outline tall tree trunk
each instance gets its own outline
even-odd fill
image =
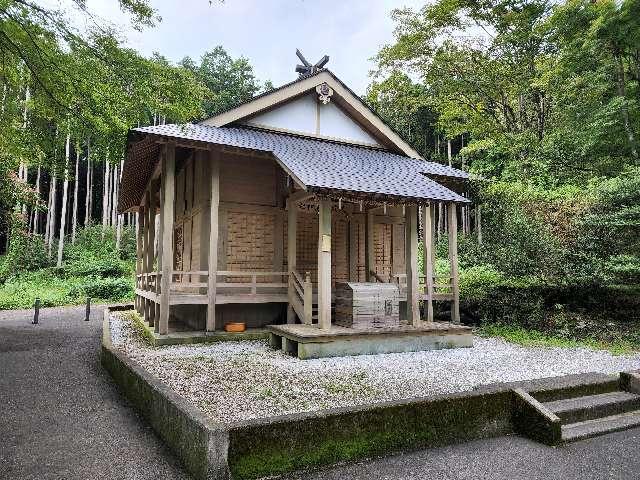
[[[111,204],[111,225],[117,228],[117,204],[116,206],[117,201],[118,183],[118,174],[119,168],[117,164],[113,166],[112,181]]]
[[[121,239],[123,220],[124,222],[124,215],[119,215],[117,210],[118,206],[118,196],[120,189],[120,182],[122,174],[123,164],[122,160],[119,167],[119,174],[116,178],[116,193],[114,196],[114,210],[116,217],[116,248],[119,252],[120,248]]]
[[[448,139],[447,142],[447,150],[448,164],[451,168],[452,164],[452,146],[451,139]]]
[[[109,181],[110,175],[108,158],[105,164],[104,176],[103,187],[103,198],[102,207],[103,205],[102,219],[103,229],[105,229],[107,225],[107,219],[109,204]]]
[[[627,135],[632,157],[636,160],[638,159],[638,155],[634,132],[631,124],[630,123],[629,113],[626,101],[626,97],[625,74],[622,54],[617,47],[614,47],[614,55],[616,66],[617,88],[617,93],[623,102],[622,111],[622,116],[624,128]]]
[[[35,188],[37,200],[32,213],[32,226],[31,230],[34,234],[38,234],[38,228],[39,212],[38,207],[40,200],[40,194],[41,172],[41,166],[38,166],[36,180]]]
[[[48,245],[48,253],[51,258],[52,255],[52,248],[55,237],[56,219],[56,195],[57,179],[54,174],[52,181],[52,200],[50,212],[49,238]]]
[[[84,226],[86,227],[90,224],[91,216],[91,207],[92,187],[91,183],[92,181],[91,177],[92,175],[90,155],[90,147],[89,140],[87,140],[87,154],[86,177],[86,184],[85,205],[85,209]]]
[[[51,211],[52,195],[53,189],[52,191],[53,179],[54,178],[50,178],[49,185],[49,189],[47,207],[46,213],[45,228],[45,235],[44,240],[47,247],[49,243],[50,233],[50,217]]]
[[[30,100],[31,95],[28,83],[25,88],[25,95],[24,100],[22,130],[26,131],[28,124],[28,104]],[[26,185],[28,182],[28,166],[21,161],[19,169],[19,179],[23,181]],[[26,214],[26,209],[27,207],[25,203],[21,203],[19,210],[23,216]]]
[[[80,148],[79,144],[76,144],[76,161],[75,166],[74,189],[73,208],[72,219],[72,244],[75,243],[76,230],[77,226],[78,200],[79,174]]]
[[[62,263],[64,243],[66,220],[67,211],[68,193],[69,179],[68,165],[70,154],[70,134],[68,133],[67,135],[65,151],[65,165],[64,169],[63,192],[61,212],[61,221],[59,235],[57,259],[57,267],[61,267]]]

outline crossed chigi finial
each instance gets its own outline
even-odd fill
[[[315,73],[323,68],[327,64],[329,60],[329,56],[325,55],[314,65],[307,61],[300,51],[296,48],[296,55],[304,65],[297,64],[295,71],[301,76]]]

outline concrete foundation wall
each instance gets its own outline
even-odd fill
[[[111,347],[107,309],[105,313],[105,331],[101,353],[101,363],[110,374],[124,395],[150,424],[156,432],[182,462],[187,470],[197,479],[226,479],[230,477],[227,465],[228,433],[222,426],[208,419],[200,411],[155,378],[130,359]],[[144,452],[131,452],[137,455],[144,455]]]
[[[429,400],[421,399],[377,404],[370,407],[348,408],[316,413],[292,415],[245,423],[230,427],[228,462],[234,478],[253,478],[378,454],[384,454],[403,449],[431,447],[512,433],[514,428],[511,423],[513,396],[509,389],[487,390],[482,393],[439,396]]]
[[[491,386],[471,392],[372,404],[367,406],[344,408],[267,418],[225,425],[211,421],[196,408],[145,371],[137,363],[111,347],[109,327],[109,308],[105,313],[101,361],[123,393],[173,451],[196,479],[256,478],[403,450],[439,446],[512,433],[516,430],[527,433],[528,426],[541,419],[538,411],[530,408],[531,400],[523,403],[514,389],[520,388],[538,395],[593,388],[589,382],[618,381],[617,377],[588,375]]]

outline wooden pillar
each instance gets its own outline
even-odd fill
[[[453,298],[451,304],[451,319],[453,323],[460,323],[459,304],[459,282],[458,271],[457,248],[457,215],[456,204],[452,202],[449,205],[447,209],[448,217],[448,248],[450,267],[451,287]]]
[[[365,277],[365,281],[370,282],[375,281],[371,272],[375,270],[374,236],[374,212],[370,210],[366,212],[365,221],[365,270],[366,268]]]
[[[326,199],[319,199],[319,229],[318,252],[318,308],[319,328],[327,330],[331,328],[331,201]]]
[[[349,281],[354,282],[359,282],[358,273],[358,240],[357,235],[359,226],[353,213],[349,214],[349,234],[348,239],[349,245],[348,249],[349,255]]]
[[[297,257],[297,207],[296,203],[288,199],[286,207],[288,212],[287,227],[287,255],[288,287],[288,298],[292,298],[295,294],[292,282],[292,272],[296,271]],[[287,323],[291,324],[295,323],[296,315],[290,301],[287,308]]]
[[[409,323],[415,326],[419,326],[420,320],[418,288],[418,243],[417,220],[417,205],[407,205],[405,208],[405,246],[407,285],[407,319]]]
[[[208,258],[208,301],[207,310],[206,331],[215,331],[216,323],[216,300],[218,257],[219,219],[220,165],[220,151],[210,150],[210,228]]]
[[[433,251],[434,247],[433,242],[433,205],[424,205],[422,210],[423,214],[423,236],[424,240],[423,245],[423,260],[425,279],[425,289],[426,299],[425,303],[426,317],[426,322],[433,322],[433,293],[434,289],[433,268]]]
[[[155,224],[156,210],[155,183],[151,182],[150,188],[146,195],[147,214],[145,219],[146,235],[147,240],[146,245],[146,273],[154,273],[155,247]],[[147,320],[150,326],[156,325],[156,301],[147,300]],[[145,285],[146,291],[152,291],[148,281]],[[158,291],[157,284],[159,277],[155,277],[156,286],[154,290]]]
[[[144,271],[144,214],[145,216],[144,205],[138,207],[137,217],[137,221],[135,226],[136,230],[136,275],[142,275]],[[136,294],[135,299],[135,308],[139,314],[143,314],[144,310],[143,308],[144,302],[144,298]],[[136,277],[136,289],[144,287],[143,286],[144,279]]]
[[[166,153],[163,158],[161,179],[162,183],[161,194],[161,211],[160,209],[162,230],[161,238],[162,246],[162,269],[161,286],[160,309],[159,328],[158,333],[162,335],[167,335],[169,326],[170,288],[172,279],[173,263],[173,242],[174,206],[175,184],[175,143],[168,143],[166,146]]]

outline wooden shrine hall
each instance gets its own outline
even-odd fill
[[[469,202],[462,194],[468,176],[465,172],[425,160],[326,68],[307,65],[298,79],[197,124],[152,126],[130,130],[120,190],[119,212],[137,212],[137,266],[135,307],[158,337],[178,332],[197,332],[202,336],[218,334],[227,323],[243,322],[250,331],[269,332],[272,345],[301,358],[405,351],[473,345],[470,329],[459,324],[459,297],[456,236],[460,207]],[[434,217],[437,210],[447,212],[450,268],[445,276],[435,275]],[[451,322],[434,322],[434,302],[450,302]],[[418,259],[419,242],[424,242],[422,262]]]

